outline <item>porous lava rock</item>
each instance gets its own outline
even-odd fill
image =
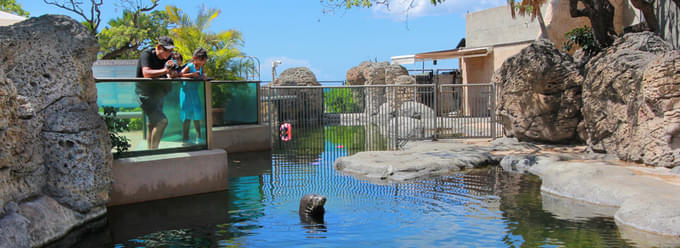
[[[97,41],[82,24],[66,16],[45,15],[0,28],[0,229],[3,233],[0,237],[0,247],[41,246],[64,235],[69,230],[104,214],[112,184],[111,168],[112,164],[111,147],[105,123],[98,114],[97,93],[91,68],[99,48]]]
[[[580,83],[583,79],[571,56],[558,50],[550,41],[542,39],[534,42],[516,55],[508,59],[494,75],[492,81],[498,85],[499,96],[495,112],[502,117],[502,122],[505,130],[508,135],[523,141],[533,141],[555,143],[566,143],[578,140],[576,129],[581,119],[580,111],[581,105],[581,90]]]

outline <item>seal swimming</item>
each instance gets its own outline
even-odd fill
[[[299,210],[299,214],[300,218],[303,223],[310,223],[315,224],[324,222],[324,214],[325,212],[324,205],[326,201],[326,197],[321,195],[315,194],[306,194],[300,201]]]

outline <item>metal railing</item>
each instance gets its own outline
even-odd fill
[[[367,147],[367,150],[398,149],[410,140],[419,140],[443,138],[469,138],[482,137],[493,138],[498,137],[500,128],[493,113],[495,89],[493,84],[416,84],[414,85],[371,85],[349,86],[263,86],[261,91],[262,97],[262,121],[270,125],[273,138],[284,140],[288,130],[281,130],[289,125],[294,132],[332,126],[362,127],[367,143],[375,143],[376,147]]]

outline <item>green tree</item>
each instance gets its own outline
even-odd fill
[[[29,17],[30,13],[29,12],[24,10],[21,4],[16,2],[15,0],[0,0],[0,11],[2,11],[15,14],[20,16]]]
[[[117,6],[123,8],[123,15],[108,22],[108,27],[104,28],[98,35],[101,50],[99,55],[101,59],[128,59],[137,58],[140,50],[153,46],[155,41],[159,37],[168,35],[168,25],[169,21],[165,11],[156,11],[150,12],[159,5],[159,0],[119,0]]]
[[[521,2],[513,0],[507,0],[507,1],[511,8],[511,15],[514,19],[518,13],[521,16],[526,16],[528,13],[531,17],[531,20],[538,19],[539,25],[541,30],[541,34],[540,38],[548,38],[547,28],[546,27],[540,8],[547,3],[547,0],[522,0]]]
[[[233,29],[216,33],[207,31],[212,21],[220,14],[220,10],[202,7],[195,19],[191,18],[180,9],[172,5],[168,5],[166,8],[170,22],[176,26],[170,30],[170,34],[174,40],[177,51],[187,60],[192,57],[193,51],[199,47],[203,47],[208,51],[209,59],[205,66],[205,71],[209,77],[217,79],[225,79],[229,80],[238,79],[238,71],[243,70],[235,59],[245,55],[239,49],[243,44],[242,34],[238,31]]]
[[[613,23],[615,8],[608,0],[569,0],[570,16],[575,18],[578,17],[586,17],[590,20],[592,31],[598,46],[602,48],[609,47],[617,36]],[[583,7],[578,9],[579,1]]]
[[[123,16],[109,21],[108,26],[101,31],[98,36],[101,48],[100,55],[100,59],[128,59],[137,58],[140,50],[153,46],[157,38],[168,35],[168,28],[169,20],[166,11],[154,11],[149,13],[139,10],[135,11],[129,10],[123,10]]]

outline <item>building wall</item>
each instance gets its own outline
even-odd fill
[[[530,17],[517,16],[513,19],[510,14],[510,10],[508,5],[498,7],[470,13],[466,15],[466,47],[470,48],[477,47],[492,46],[496,44],[519,42],[529,40],[533,40],[538,37],[540,28],[537,21],[531,21]]]

